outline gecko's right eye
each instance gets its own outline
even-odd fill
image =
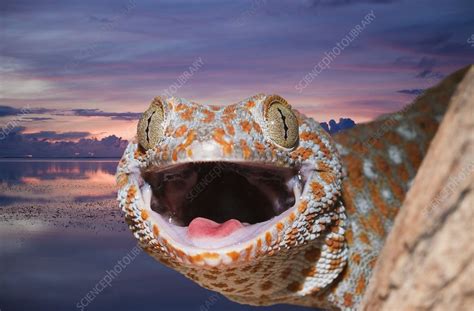
[[[139,144],[146,150],[152,148],[160,141],[163,136],[164,130],[163,121],[164,123],[164,111],[163,104],[160,98],[156,97],[152,102],[149,108],[144,112],[139,121],[138,126],[137,132],[138,140]]]

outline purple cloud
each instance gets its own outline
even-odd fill
[[[91,117],[95,116],[104,117],[109,117],[114,120],[138,120],[141,115],[141,113],[126,112],[121,113],[113,112],[106,112],[99,109],[72,109],[73,114],[77,116]]]
[[[99,140],[94,138],[85,138],[91,133],[83,132],[70,132],[60,133],[49,131],[44,131],[36,133],[23,133],[25,127],[19,127],[14,129],[0,141],[0,157],[58,157],[120,157],[123,153],[124,149],[129,142],[113,135],[103,138]],[[69,139],[71,138],[82,138],[77,141],[51,141],[48,139]]]
[[[28,139],[49,140],[71,140],[83,138],[90,136],[92,134],[89,132],[64,132],[60,133],[53,131],[39,131],[41,132],[22,134],[24,138]]]
[[[0,117],[11,116],[25,115],[34,114],[44,114],[64,116],[72,115],[76,116],[89,117],[96,117],[94,116],[110,118],[112,120],[138,120],[142,113],[126,112],[109,112],[98,109],[72,109],[68,110],[58,109],[36,108],[25,107],[20,109],[10,106],[0,106]],[[46,117],[25,117],[24,120],[37,121],[42,121],[51,120],[54,118]]]
[[[424,91],[424,89],[401,89],[403,90],[398,90],[397,92],[402,94],[415,95],[419,95],[423,93]]]

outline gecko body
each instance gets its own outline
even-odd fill
[[[458,74],[444,82],[443,91],[428,91],[421,102],[411,106],[401,114],[389,115],[332,137],[327,134],[318,123],[295,110],[280,96],[259,94],[236,104],[223,107],[202,105],[178,98],[155,98],[139,122],[136,139],[129,144],[119,164],[117,172],[118,198],[128,224],[139,243],[151,256],[206,288],[218,292],[239,303],[257,305],[284,303],[331,309],[354,310],[363,296],[378,255],[404,197],[444,113],[447,101],[462,73]]]

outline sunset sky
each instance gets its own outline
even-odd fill
[[[20,127],[23,134],[31,134],[50,139],[65,140],[115,135],[128,139],[133,135],[137,118],[154,96],[176,90],[175,95],[201,103],[223,105],[233,103],[257,93],[276,93],[282,95],[296,108],[320,121],[348,117],[358,122],[364,122],[384,113],[400,109],[424,89],[434,84],[445,75],[474,61],[474,2],[470,0],[414,0],[357,1],[353,0],[278,1],[264,0],[242,1],[154,1],[132,0],[110,1],[22,1],[6,0],[1,3],[0,102],[0,126]],[[371,12],[374,17],[346,47],[301,92],[296,86],[318,63]],[[194,73],[183,81],[180,76],[194,66]]]

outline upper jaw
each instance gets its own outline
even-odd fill
[[[137,158],[139,165],[142,169],[146,170],[159,168],[161,170],[172,168],[177,165],[188,163],[209,162],[229,162],[260,165],[265,164],[272,167],[292,168],[301,166],[301,161],[297,158],[293,158],[289,155],[288,151],[274,146],[270,144],[265,145],[265,149],[261,152],[250,149],[251,154],[244,154],[243,151],[237,148],[231,153],[226,152],[222,145],[218,144],[215,140],[211,139],[205,135],[201,137],[196,137],[189,145],[184,148],[182,141],[175,139],[170,139],[155,148],[147,150],[140,150],[138,145],[139,155]]]

